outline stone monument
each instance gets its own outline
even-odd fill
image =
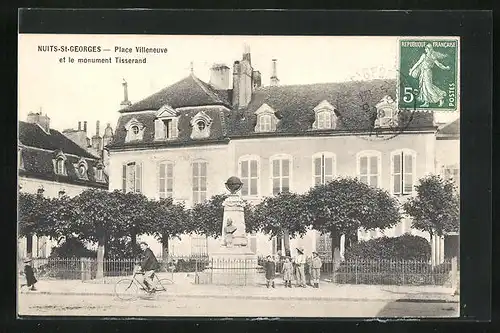
[[[244,209],[245,203],[238,192],[239,192],[243,184],[239,178],[233,176],[228,179],[225,184],[230,193],[227,199],[223,203],[224,207],[221,244],[218,250],[210,255],[211,263],[211,282],[214,284],[237,285],[248,285],[256,282],[257,272],[258,267],[256,254],[251,251],[248,245],[248,240],[245,228],[245,224]]]

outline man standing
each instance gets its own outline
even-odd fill
[[[305,267],[306,259],[304,255],[304,249],[300,246],[297,250],[298,254],[295,259],[295,263],[297,268],[297,279],[298,287],[302,287],[304,288],[306,287],[305,280]]]
[[[152,278],[154,274],[155,270],[159,269],[159,264],[155,256],[151,250],[146,242],[141,242],[140,247],[143,252],[143,257],[142,261],[140,265],[141,267],[141,271],[144,272],[144,283],[150,292],[153,288],[154,283]]]

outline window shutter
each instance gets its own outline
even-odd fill
[[[412,192],[413,186],[413,156],[409,154],[405,154],[404,157],[404,166],[403,164],[404,170],[403,169],[404,175],[403,182],[404,184],[403,193],[404,193],[408,194]]]
[[[126,192],[127,186],[127,166],[125,163],[122,167],[122,188],[123,192]]]
[[[160,119],[156,119],[155,122],[155,140],[161,140],[165,138],[165,126],[162,120]]]
[[[178,137],[178,120],[177,118],[173,118],[172,121],[172,138],[174,138]]]
[[[141,193],[141,181],[142,175],[141,164],[139,163],[137,164],[136,165],[135,179],[136,181],[135,188],[135,192]]]
[[[399,194],[402,192],[401,185],[401,176],[402,178],[401,169],[401,154],[397,153],[399,154],[394,154],[392,157],[392,169],[393,189],[393,193],[395,194]]]

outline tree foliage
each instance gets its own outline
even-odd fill
[[[378,228],[383,229],[391,227],[397,224],[400,220],[400,216],[398,208],[398,201],[384,190],[367,185],[354,178],[337,178],[326,184],[317,185],[308,192],[305,197],[306,204],[305,204],[309,219],[314,229],[324,233],[333,232],[349,235],[356,234],[359,228],[370,230]]]
[[[220,195],[215,195],[201,203],[196,204],[191,210],[191,221],[188,232],[190,232],[215,238],[221,236],[223,219],[223,202],[228,196],[224,194]]]
[[[460,200],[454,184],[452,180],[445,180],[437,175],[430,175],[421,179],[416,187],[417,196],[408,200],[403,206],[406,213],[412,217],[412,227],[419,230],[428,232],[432,235],[436,234],[440,236],[447,232],[458,231],[459,227],[459,204]]]
[[[41,195],[21,192],[19,195],[18,210],[18,226],[19,236],[26,236],[34,234],[45,235],[49,235],[51,232],[51,225],[49,217],[51,209],[51,205],[49,200]]]

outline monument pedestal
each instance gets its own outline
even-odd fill
[[[258,267],[257,256],[246,247],[233,247],[231,248],[221,247],[218,251],[211,254],[210,265],[205,272],[210,273],[209,280],[211,284],[222,285],[249,285],[256,284],[258,280]]]

